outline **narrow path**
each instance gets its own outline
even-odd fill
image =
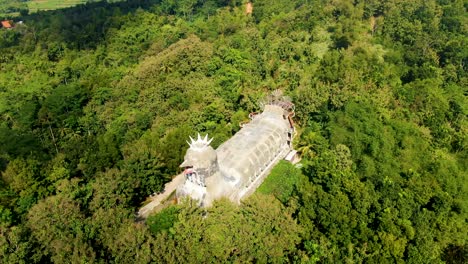
[[[182,184],[184,180],[184,173],[177,175],[174,179],[166,184],[163,192],[151,198],[152,201],[144,206],[138,211],[137,220],[141,221],[147,218],[152,211],[159,205],[163,202],[176,190],[178,186]]]

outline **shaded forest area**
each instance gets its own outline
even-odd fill
[[[253,15],[246,15],[243,0],[137,0],[115,3],[100,2],[20,17],[25,22],[11,30],[0,30],[0,258],[2,263],[205,263],[213,262],[374,263],[466,263],[468,259],[467,89],[468,39],[467,2],[460,0],[353,0],[253,1]],[[233,135],[251,111],[259,111],[259,100],[277,88],[294,99],[298,129],[295,146],[302,155],[302,168],[281,162],[256,193],[238,206],[222,199],[206,210],[185,201],[150,217],[146,224],[134,222],[134,213],[148,195],[158,191],[177,173],[187,146],[185,140],[198,132],[214,136],[214,148]]]

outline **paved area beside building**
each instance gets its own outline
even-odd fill
[[[142,207],[138,212],[138,214],[137,219],[142,220],[147,218],[153,211],[159,205],[167,200],[175,191],[179,185],[183,184],[184,180],[184,174],[179,174],[171,181],[166,184],[163,192],[159,194],[154,196],[151,198],[151,202]]]

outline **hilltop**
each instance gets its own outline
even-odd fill
[[[416,0],[406,1],[351,1],[347,0],[253,1],[248,9],[245,1],[198,0],[138,0],[112,3],[100,2],[22,15],[23,24],[10,29],[0,29],[0,256],[1,263],[208,263],[215,262],[394,263],[466,263],[468,251],[467,100],[468,30],[466,26],[466,6],[463,1]],[[186,140],[200,133],[214,138],[211,145],[215,150],[234,135],[249,118],[249,113],[261,112],[262,98],[279,89],[294,102],[296,134],[292,145],[303,157],[299,165],[280,162],[253,195],[236,205],[225,199],[215,200],[210,208],[201,208],[192,200],[181,201],[149,217],[145,223],[135,222],[135,215],[148,196],[163,191],[164,185],[181,172],[180,166],[188,147]]]

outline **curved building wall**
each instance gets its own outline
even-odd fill
[[[284,110],[280,107],[272,105],[267,105],[262,113],[254,117],[252,121],[246,125],[230,139],[223,144],[216,150],[218,158],[219,169],[223,177],[232,184],[238,187],[247,187],[270,163],[274,158],[286,148],[288,148],[288,132],[290,132],[290,128],[288,120],[284,117]]]

